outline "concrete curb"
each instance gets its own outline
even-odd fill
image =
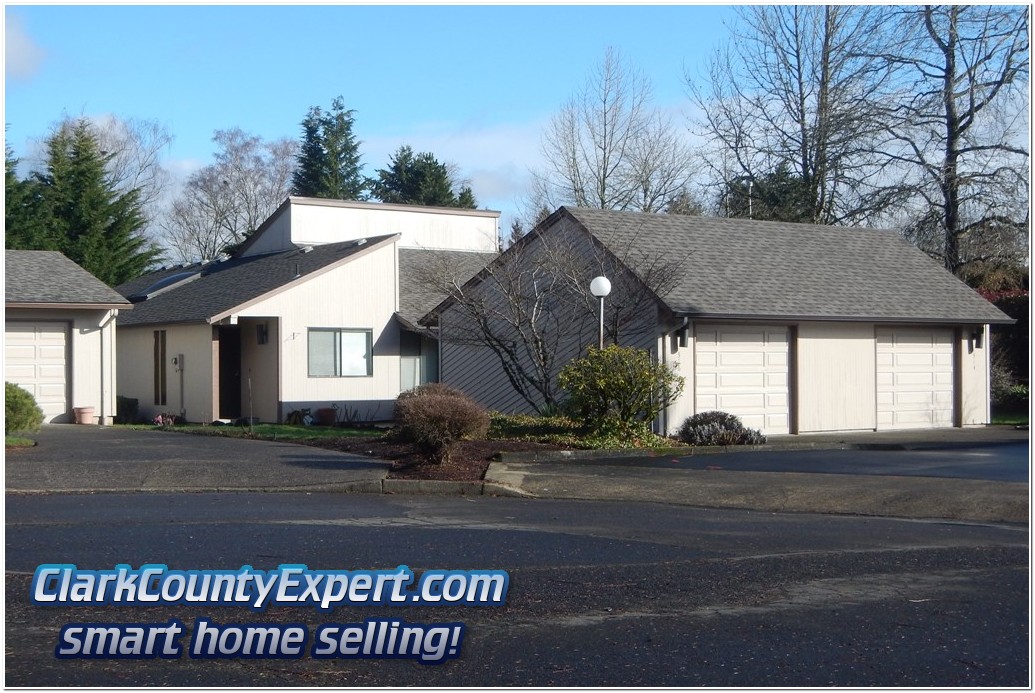
[[[599,473],[569,473],[562,464],[545,464],[538,470],[531,464],[511,467],[499,462],[491,467],[486,479],[521,485],[539,498],[647,502],[707,508],[738,509],[760,511],[891,517],[911,519],[1027,524],[1029,516],[1028,483],[908,477],[883,477],[852,475],[821,475],[786,472],[764,472],[681,470],[675,475],[667,470],[628,471],[615,468]]]
[[[1011,444],[1016,441],[929,441],[930,442],[900,443],[809,442],[730,446],[701,446],[681,448],[591,450],[554,450],[523,452],[500,452],[497,456],[498,461],[503,463],[560,462],[567,460],[638,458],[666,457],[670,456],[685,457],[745,452],[818,451],[830,450],[889,451],[930,450],[969,448],[979,444],[983,446]]]
[[[532,498],[536,496],[504,483],[488,481],[458,482],[454,481],[386,479],[286,487],[189,487],[167,488],[116,487],[90,488],[7,489],[6,493],[13,495],[36,495],[59,494],[73,495],[143,493],[320,493],[407,495],[477,495]]]

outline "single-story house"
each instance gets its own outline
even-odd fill
[[[437,378],[437,343],[416,322],[446,294],[427,281],[416,281],[417,274],[432,262],[448,260],[453,272],[449,281],[465,281],[498,254],[498,212],[289,197],[233,256],[162,269],[116,287],[135,307],[119,327],[119,394],[137,400],[141,417],[171,414],[196,422],[253,418],[265,422],[284,422],[296,412],[330,409],[338,420],[389,420],[398,393]]]
[[[5,250],[5,380],[21,386],[32,394],[43,412],[45,423],[75,422],[74,410],[92,408],[91,423],[112,424],[115,414],[116,378],[116,319],[120,311],[131,308],[130,302],[58,251]]]
[[[691,414],[717,409],[739,415],[746,425],[773,434],[979,425],[989,423],[989,325],[1012,320],[893,231],[733,219],[621,212],[561,207],[461,288],[464,299],[448,298],[422,321],[439,331],[441,381],[466,391],[486,407],[506,412],[529,412],[542,403],[541,392],[521,394],[515,386],[513,363],[506,369],[490,344],[480,342],[469,304],[503,306],[504,284],[520,267],[535,268],[537,286],[543,287],[550,272],[577,278],[566,294],[579,311],[565,312],[547,300],[535,316],[542,328],[536,342],[550,341],[559,357],[545,366],[556,370],[598,341],[596,298],[579,295],[576,284],[587,286],[596,274],[608,275],[616,289],[603,302],[608,341],[647,349],[686,379],[683,393],[658,422],[659,430],[671,433]],[[509,349],[524,339],[515,332],[512,340],[497,341]]]

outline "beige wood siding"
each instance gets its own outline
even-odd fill
[[[213,349],[212,326],[205,324],[169,325],[160,328],[166,330],[166,383],[167,397],[165,405],[155,404],[154,385],[153,334],[156,328],[149,326],[119,328],[118,337],[123,357],[118,359],[118,395],[138,399],[138,412],[141,418],[149,420],[159,413],[165,413],[185,416],[188,421],[206,423],[213,421],[218,415],[213,378]],[[171,363],[173,358],[178,359],[182,353],[182,371]]]
[[[872,324],[814,322],[799,324],[797,343],[797,376],[798,430],[803,433],[810,432],[859,430],[872,430],[876,428],[876,413],[874,328]]]
[[[782,326],[699,324],[696,328],[695,351],[695,396],[697,412],[716,410],[738,415],[747,427],[761,430],[765,434],[785,434],[789,432],[790,416],[788,365],[788,328]]]
[[[989,407],[990,388],[989,375],[990,351],[989,327],[985,325],[963,328],[959,345],[960,359],[961,411],[960,421],[963,426],[990,424]]]
[[[695,383],[694,374],[694,334],[693,325],[689,324],[687,328],[687,335],[685,346],[680,347],[678,334],[681,329],[674,332],[669,332],[660,339],[660,352],[662,356],[662,361],[672,369],[678,375],[684,378],[684,387],[681,397],[669,407],[665,413],[664,427],[667,434],[674,434],[686,419],[695,413],[694,402]]]
[[[278,387],[283,417],[295,409],[327,407],[334,403],[349,403],[350,407],[362,409],[363,418],[390,418],[393,401],[400,391],[399,327],[393,316],[397,307],[396,254],[394,245],[388,245],[356,258],[340,267],[249,306],[238,313],[237,318],[267,319],[271,316],[280,316],[275,347],[279,355],[280,367]],[[343,377],[309,377],[308,348],[309,328],[330,328],[371,330],[373,346],[373,371],[371,376]],[[254,335],[244,332],[241,340],[254,339]]]
[[[902,429],[952,426],[954,409],[954,331],[949,328],[893,328],[885,327],[876,329],[876,369],[877,429]]]
[[[241,331],[241,402],[242,416],[258,418],[262,422],[278,422],[279,386],[280,388],[279,367],[280,330],[278,317],[240,319],[239,324]],[[265,335],[265,343],[260,343],[259,334],[260,326]]]

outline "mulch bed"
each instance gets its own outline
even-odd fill
[[[499,452],[523,452],[565,449],[561,446],[519,441],[497,440],[464,441],[459,444],[448,464],[429,464],[422,454],[411,444],[399,442],[386,437],[352,437],[335,439],[313,440],[310,444],[329,449],[394,461],[388,478],[422,480],[481,481],[490,463]]]

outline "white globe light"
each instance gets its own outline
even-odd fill
[[[591,281],[590,287],[590,291],[593,296],[600,298],[608,296],[611,290],[611,283],[608,278],[602,276],[598,276]]]

